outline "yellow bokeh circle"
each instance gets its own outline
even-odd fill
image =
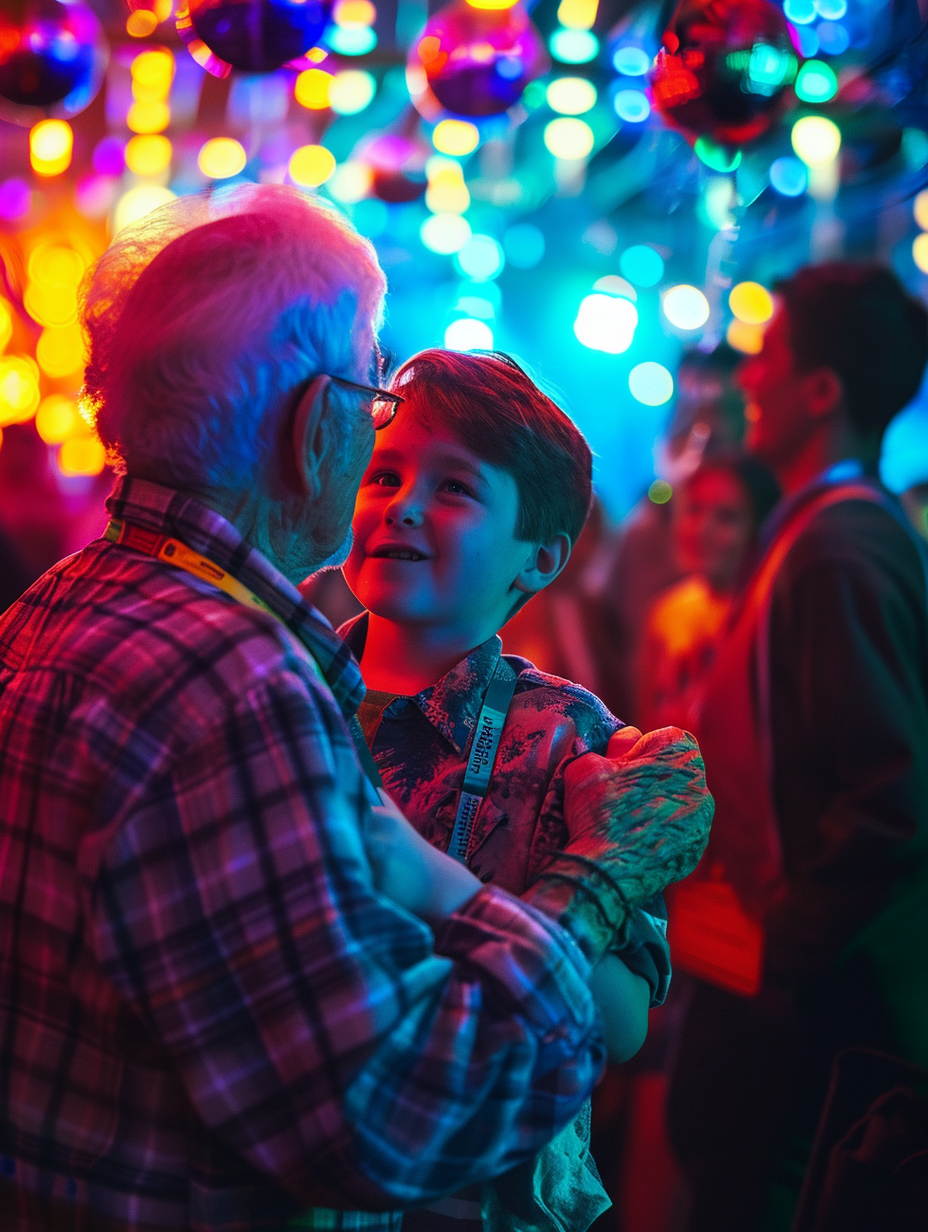
[[[734,316],[746,325],[761,325],[767,322],[773,315],[774,306],[772,297],[767,289],[757,282],[746,281],[736,285],[731,291],[729,297],[729,305]]]
[[[297,149],[291,157],[288,168],[291,179],[300,186],[312,188],[317,187],[326,182],[334,173],[336,166],[336,160],[330,151],[321,145],[306,145]]]

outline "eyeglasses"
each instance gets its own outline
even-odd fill
[[[390,424],[395,416],[399,405],[405,400],[402,396],[392,392],[358,383],[344,378],[327,373],[319,373],[328,377],[335,384],[369,395],[369,399],[363,400],[369,403],[369,409],[375,430],[379,430]]]

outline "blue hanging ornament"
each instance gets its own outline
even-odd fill
[[[18,5],[8,3],[0,14],[0,118],[28,127],[43,117],[68,118],[83,110],[97,93],[102,83],[108,57],[108,46],[100,23],[91,9],[79,0],[29,0]]]
[[[317,43],[331,15],[334,0],[186,0],[176,11],[176,27],[179,35],[195,59],[216,76],[226,76],[232,67],[249,72],[271,72],[301,57]]]

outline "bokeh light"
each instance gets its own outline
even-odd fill
[[[588,111],[597,103],[597,90],[594,84],[585,78],[575,77],[561,77],[548,84],[546,91],[546,101],[551,109],[563,115],[572,116],[580,115]]]
[[[77,306],[76,287],[52,287],[33,281],[28,284],[24,293],[23,304],[30,317],[42,326],[63,326],[73,323],[77,318]]]
[[[4,350],[12,337],[13,327],[13,313],[10,304],[4,299],[0,297],[0,351]]]
[[[797,158],[790,156],[784,156],[775,160],[771,165],[769,171],[770,182],[775,191],[786,197],[799,197],[805,192],[808,185],[808,174],[805,164]]]
[[[334,155],[325,147],[315,144],[310,144],[298,148],[291,156],[288,166],[289,174],[294,183],[302,187],[315,188],[326,182],[332,175],[337,167]]]
[[[928,233],[923,232],[914,239],[912,247],[912,254],[913,260],[917,268],[923,273],[928,274]]]
[[[304,107],[311,110],[323,110],[328,108],[330,104],[330,91],[333,75],[318,67],[314,67],[301,72],[297,77],[294,86],[294,96],[297,102]]]
[[[76,435],[64,441],[58,450],[57,461],[60,472],[65,476],[91,476],[99,474],[104,470],[106,459],[105,448],[95,436],[87,435]]]
[[[53,288],[77,288],[88,264],[81,253],[69,246],[59,243],[52,242],[38,244],[31,252],[27,267],[29,277],[42,285]]]
[[[24,217],[28,214],[31,204],[31,189],[26,181],[18,177],[13,177],[0,183],[0,217],[8,221],[17,221]]]
[[[441,255],[449,255],[459,252],[472,237],[472,230],[467,220],[457,214],[445,214],[437,213],[426,219],[420,227],[420,238],[424,246],[431,251]]]
[[[828,21],[838,21],[845,16],[848,10],[847,0],[814,0],[814,6],[819,16]]]
[[[611,354],[622,354],[632,345],[638,321],[637,308],[627,299],[595,292],[582,299],[573,327],[576,338],[587,348]]]
[[[915,197],[913,203],[913,215],[916,223],[923,230],[928,231],[928,188],[918,193]]]
[[[704,293],[694,286],[686,284],[680,284],[669,289],[662,298],[662,307],[664,315],[669,323],[676,328],[688,331],[700,328],[708,320],[710,313],[709,303]]]
[[[531,269],[538,265],[544,257],[546,244],[543,232],[532,223],[517,223],[506,230],[503,237],[503,245],[507,261],[517,269]]]
[[[202,173],[212,179],[226,179],[239,174],[245,167],[247,160],[245,149],[237,140],[227,137],[217,137],[206,141],[200,149],[197,158],[197,165]]]
[[[453,119],[444,119],[437,124],[432,135],[433,146],[441,153],[456,156],[465,156],[477,148],[480,138],[479,131],[476,126],[468,121]]]
[[[120,137],[111,135],[101,139],[94,148],[92,159],[93,169],[100,174],[108,176],[120,176],[125,168],[125,157],[126,141]]]
[[[659,406],[665,404],[673,396],[674,384],[672,375],[663,365],[652,361],[646,361],[633,367],[629,374],[628,383],[631,394],[639,402],[648,406]]]
[[[837,22],[823,21],[816,28],[816,32],[822,53],[832,56],[841,56],[850,46],[850,34],[843,24]]]
[[[837,125],[825,116],[809,115],[798,119],[791,130],[791,142],[796,155],[809,167],[825,166],[837,158],[841,145],[841,133]]]
[[[128,15],[126,22],[126,31],[131,37],[140,38],[147,38],[156,30],[158,23],[157,16],[149,9],[138,9]]]
[[[820,49],[818,35],[813,27],[806,25],[793,26],[794,33],[798,43],[800,54],[807,59],[818,55]]]
[[[628,299],[633,303],[637,303],[637,292],[630,282],[626,279],[617,275],[611,274],[597,279],[593,285],[593,290],[605,292],[614,296],[621,296]]]
[[[623,252],[619,261],[619,267],[623,275],[633,284],[644,287],[651,287],[656,285],[664,275],[664,263],[659,253],[647,245],[633,245]]]
[[[50,378],[62,378],[81,372],[85,363],[85,349],[83,337],[79,327],[76,323],[68,326],[44,328],[36,345],[36,358],[43,373]]]
[[[672,486],[666,480],[660,479],[655,479],[648,488],[648,499],[655,504],[662,505],[667,503],[671,498],[673,494]]]
[[[585,158],[592,152],[594,144],[594,134],[589,125],[581,119],[566,117],[562,117],[549,122],[544,129],[544,143],[549,152],[557,158],[569,160],[576,160]]]
[[[61,394],[52,394],[42,400],[37,410],[35,419],[36,429],[41,439],[48,445],[59,445],[72,436],[78,434],[86,434],[87,426],[78,411],[77,405],[73,399]]]
[[[626,76],[643,76],[649,71],[651,60],[647,53],[642,48],[631,45],[626,45],[618,47],[613,54],[613,65],[616,71]]]
[[[334,200],[347,204],[353,204],[359,202],[369,194],[373,180],[373,172],[369,165],[359,160],[350,160],[338,166],[326,185],[327,192]]]
[[[828,64],[818,60],[807,60],[800,69],[794,85],[797,97],[803,101],[815,103],[827,102],[837,94],[838,82],[835,72]]]
[[[170,125],[170,109],[166,101],[151,101],[135,102],[130,106],[126,119],[127,127],[133,132],[139,134],[147,134],[160,133]]]
[[[558,21],[566,28],[571,29],[588,30],[594,25],[598,11],[598,0],[560,0],[557,12]]]
[[[174,56],[166,47],[143,50],[134,57],[131,65],[131,74],[133,82],[133,96],[138,101],[155,101],[165,99],[169,94],[173,80],[175,69]]]
[[[736,170],[742,162],[742,150],[716,142],[706,134],[698,137],[694,145],[694,151],[699,159],[707,166],[716,171],[726,173]]]
[[[577,64],[587,63],[595,58],[599,51],[599,40],[590,30],[570,29],[558,29],[549,38],[549,49],[554,59],[562,63]]]
[[[437,154],[428,161],[426,168],[428,186],[425,196],[426,207],[435,213],[463,213],[470,207],[470,194],[464,181],[463,171],[459,163],[452,159]]]
[[[814,21],[817,15],[814,0],[785,0],[783,7],[784,14],[789,21],[796,25],[805,25]]]
[[[173,199],[175,195],[169,188],[157,185],[141,185],[127,191],[117,202],[113,213],[112,231],[114,236],[126,226],[138,221],[153,210]]]
[[[0,356],[0,427],[29,420],[34,414],[39,404],[39,394],[38,371],[36,364],[30,357],[15,355]]]
[[[504,251],[499,243],[491,236],[477,232],[456,252],[455,263],[463,274],[476,281],[484,281],[496,278],[501,273],[505,263]]]
[[[763,328],[759,325],[750,325],[736,318],[729,323],[726,333],[726,340],[734,349],[746,354],[758,354],[763,347]]]
[[[624,89],[617,92],[613,101],[614,109],[619,118],[629,123],[640,123],[647,119],[651,112],[651,106],[647,97],[641,90],[631,89]]]
[[[125,148],[125,165],[135,174],[141,176],[151,176],[156,175],[169,168],[172,157],[172,145],[169,139],[161,134],[152,134],[148,135],[137,135],[130,139]]]
[[[472,350],[492,350],[494,343],[492,330],[486,322],[474,318],[464,317],[451,322],[445,330],[444,345],[447,349],[462,352]]]
[[[341,115],[355,115],[364,110],[372,101],[376,92],[376,80],[372,74],[364,70],[344,70],[335,75],[329,88],[330,106],[335,113]]]
[[[73,134],[70,126],[66,121],[59,119],[46,119],[39,122],[32,127],[29,138],[31,167],[36,174],[45,177],[51,177],[63,173],[70,166],[73,149]]]
[[[336,54],[351,56],[362,56],[373,50],[377,44],[377,35],[371,27],[364,25],[350,25],[338,26],[329,26],[325,36],[325,41]]]
[[[774,310],[773,300],[768,290],[761,284],[751,281],[744,281],[733,287],[729,295],[729,307],[736,318],[748,325],[761,325],[770,320]]]

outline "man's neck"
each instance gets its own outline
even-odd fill
[[[879,447],[869,448],[849,429],[845,430],[836,426],[831,430],[824,430],[812,436],[793,455],[774,466],[776,477],[785,495],[791,496],[825,473],[829,468],[842,461],[853,459],[859,461],[865,470],[873,469],[878,461]]]
[[[433,685],[474,649],[492,636],[492,632],[475,627],[438,629],[417,625],[402,625],[369,613],[368,628],[361,663],[362,673],[368,688],[377,691],[411,696]]]

